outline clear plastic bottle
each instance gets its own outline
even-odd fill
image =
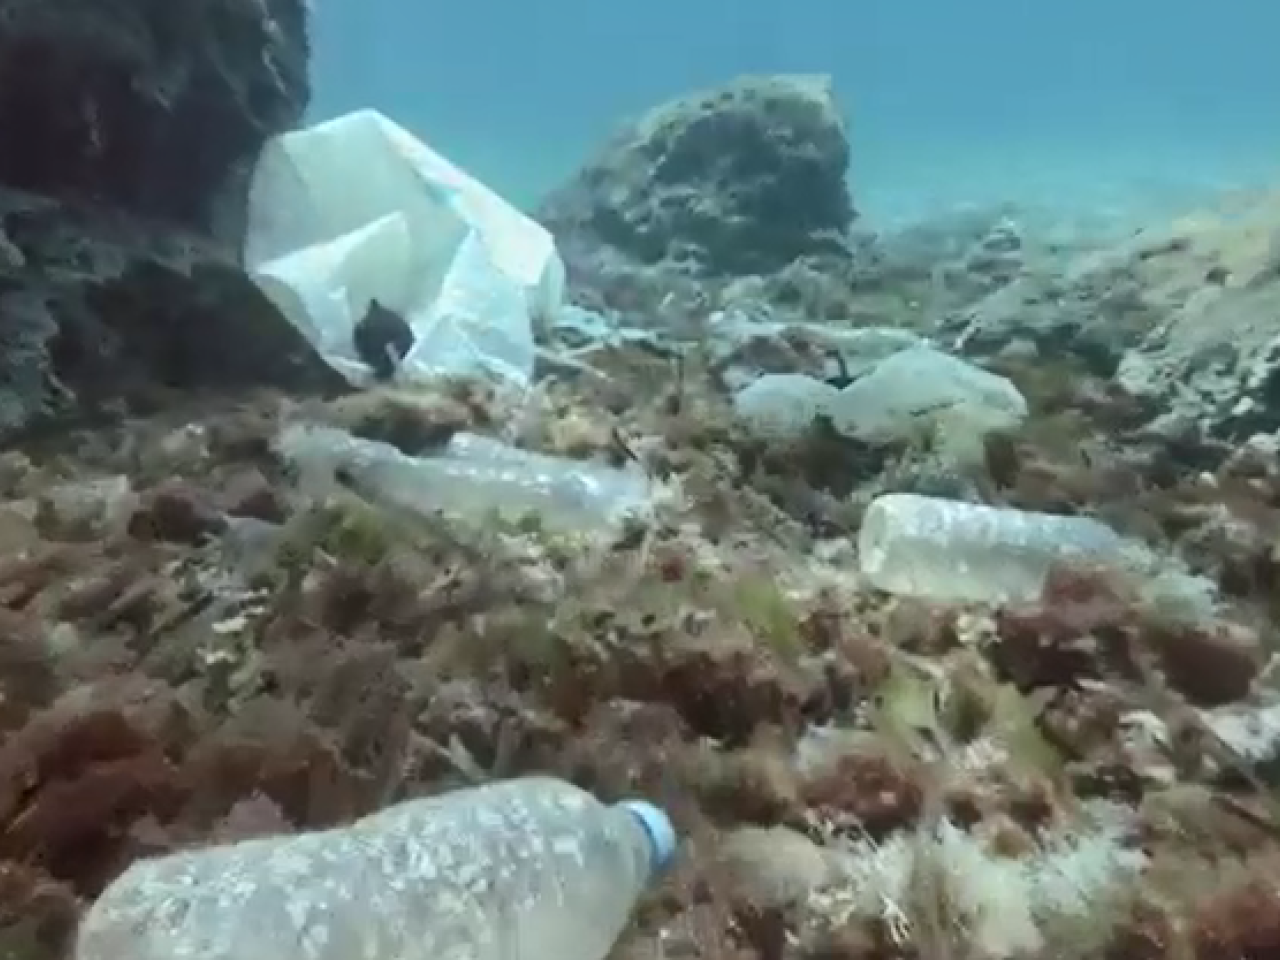
[[[670,820],[659,808],[640,800],[609,806],[573,785],[552,778],[530,777],[404,802],[339,829],[261,839],[156,858],[134,864],[103,892],[81,923],[76,960],[601,960],[613,946],[644,887],[675,853],[676,837]]]
[[[1104,568],[1129,568],[1149,562],[1149,555],[1101,522],[1085,517],[1072,517],[1022,511],[908,494],[889,494],[876,498],[866,511],[859,534],[859,559],[862,573],[876,589],[931,600],[986,602],[1029,602],[1040,598],[1051,569],[1058,564],[1098,565]]]
[[[571,532],[591,532],[610,528],[628,518],[644,519],[653,513],[655,492],[643,473],[517,449],[488,437],[467,433],[455,434],[443,449],[422,457],[409,457],[388,443],[356,437],[338,428],[296,423],[283,430],[276,443],[280,453],[300,470],[304,486],[319,492],[332,483],[336,471],[343,471],[357,490],[371,498],[406,509],[432,513],[440,509],[481,519],[495,512],[514,520],[533,512],[548,525]]]

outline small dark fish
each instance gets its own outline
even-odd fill
[[[376,300],[371,300],[367,312],[354,329],[353,340],[356,355],[373,370],[375,378],[381,382],[390,380],[415,343],[414,333],[403,316],[399,313],[383,306]]]
[[[827,358],[835,365],[835,372],[831,375],[824,378],[828,383],[837,389],[843,389],[853,383],[856,378],[851,375],[844,355],[838,350],[827,351]]]

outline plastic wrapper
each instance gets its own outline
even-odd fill
[[[863,366],[866,373],[842,389],[804,374],[763,374],[734,393],[735,412],[750,429],[762,436],[781,439],[802,434],[818,416],[827,416],[836,432],[871,444],[891,444],[927,437],[929,449],[952,464],[980,463],[984,454],[983,438],[993,430],[1015,428],[1028,415],[1025,399],[1010,381],[965,361],[923,345],[915,345]]]

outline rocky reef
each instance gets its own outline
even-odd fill
[[[5,0],[0,6],[0,123],[6,133],[0,151],[0,183],[14,190],[101,203],[178,224],[203,234],[227,230],[225,238],[235,244],[234,225],[242,215],[249,168],[266,138],[298,124],[310,98],[306,0],[221,0],[211,3],[148,4],[125,0],[97,4],[76,0]]]
[[[824,280],[855,275],[861,263],[859,246],[849,231],[857,216],[847,182],[850,148],[844,121],[828,78],[817,76],[746,77],[719,89],[694,94],[656,108],[619,131],[579,173],[541,202],[537,216],[551,229],[564,256],[571,286],[613,309],[625,310],[640,289],[677,290],[695,301],[708,290],[738,278],[812,272]]]
[[[401,798],[533,771],[559,774],[610,798],[641,793],[667,806],[687,839],[677,869],[641,906],[617,959],[890,960],[894,957],[1256,959],[1280,953],[1280,708],[1273,673],[1280,578],[1280,463],[1272,369],[1280,277],[1276,200],[1153,227],[1122,243],[1051,240],[1005,210],[878,235],[856,221],[844,178],[850,147],[829,86],[808,78],[752,78],[663,107],[622,134],[542,208],[570,263],[572,304],[543,330],[544,378],[518,406],[482,383],[453,381],[346,396],[242,274],[203,212],[251,142],[294,118],[304,90],[301,10],[227,1],[164,31],[147,4],[117,3],[82,19],[75,4],[5,5],[0,44],[64,43],[114,57],[87,69],[169,79],[151,120],[221,102],[234,147],[196,196],[140,192],[85,154],[64,180],[6,158],[0,385],[0,955],[61,959],[82,909],[128,862],[163,850],[337,824]],[[1194,606],[1088,568],[1063,565],[1031,603],[947,603],[873,590],[861,575],[856,540],[869,501],[887,491],[912,491],[1027,510],[1094,516],[1183,566],[1213,599]],[[430,463],[463,433],[641,479],[653,508],[606,531],[430,509],[430,502],[383,497],[349,472],[320,487],[281,451],[280,436],[297,424],[320,425]],[[873,434],[865,430],[866,381],[909,350],[955,375],[953,399]],[[998,380],[1004,421],[952,417]],[[101,113],[106,141],[140,150],[125,113]],[[236,56],[214,57],[204,13],[227,25]],[[954,433],[980,440],[959,458]],[[211,62],[245,71],[216,80]]]
[[[820,77],[753,78],[664,105],[619,134],[577,177],[542,203],[541,216],[568,250],[588,252],[608,248],[641,264],[664,263],[710,275],[736,276],[777,271],[802,256],[843,251],[854,212],[846,183],[850,152],[843,119],[827,78]]]
[[[264,299],[238,266],[252,165],[267,138],[298,123],[309,97],[306,20],[303,0],[169,4],[5,1],[0,8],[0,127],[5,131],[0,150],[0,442],[71,420],[116,416],[163,405],[168,391],[239,382],[326,391],[340,385],[288,323]]]

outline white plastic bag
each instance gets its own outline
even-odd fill
[[[405,360],[405,367],[420,376],[486,368],[508,381],[527,383],[531,377],[537,351],[531,322],[496,323],[495,319],[531,316],[525,290],[512,282],[495,282],[495,276],[502,276],[485,244],[475,232],[463,239],[429,313],[430,322],[423,331],[417,331],[417,340]]]
[[[370,371],[355,351],[352,334],[373,300],[404,317],[417,339],[397,373],[404,380],[480,372],[523,386],[531,379],[535,355],[532,330],[536,319],[556,313],[563,297],[564,268],[548,231],[378,112],[363,110],[271,140],[260,157],[252,182],[244,259],[251,276],[333,367],[360,386],[370,379]]]
[[[1017,428],[1029,414],[1026,400],[1010,380],[928,346],[917,346],[897,353],[880,362],[867,374],[842,390],[829,409],[834,427],[841,433],[873,444],[928,437],[933,453],[958,466],[982,464],[984,457],[984,437],[993,431]]]
[[[735,414],[755,435],[763,439],[792,440],[802,437],[819,416],[829,415],[833,404],[837,401],[840,391],[829,383],[803,374],[764,374],[734,394],[733,401]]]

